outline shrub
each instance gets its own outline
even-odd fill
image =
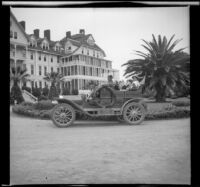
[[[26,86],[22,86],[22,90],[26,90],[27,92],[31,93],[31,88]]]
[[[176,106],[171,103],[163,107],[164,110],[169,111],[170,111],[176,108]]]
[[[32,89],[32,95],[33,95],[38,98],[41,96],[41,89],[36,87]]]
[[[47,86],[43,88],[42,91],[42,95],[47,97],[49,93],[49,88]]]
[[[64,88],[63,91],[62,95],[70,95],[70,91],[66,88]]]
[[[20,104],[23,106],[33,106],[35,104],[30,102],[25,101]]]
[[[50,119],[52,108],[56,105],[51,103],[51,101],[40,101],[36,104],[31,104],[27,102],[23,102],[22,104],[13,106],[13,112],[31,117],[41,118],[42,119]],[[145,118],[147,120],[166,119],[186,118],[191,116],[190,115],[190,108],[186,107],[178,107],[171,105],[169,105],[164,107],[157,110],[149,110]],[[110,121],[117,120],[116,116],[101,116],[91,117],[84,114],[80,112],[76,112],[76,119],[79,120],[99,120],[101,121],[106,120]]]
[[[188,101],[176,101],[172,102],[173,105],[179,107],[186,106],[190,106],[190,100],[186,100]]]
[[[43,95],[41,95],[38,99],[39,101],[44,100],[48,100],[48,97]]]
[[[49,100],[42,100],[38,102],[39,103],[34,104],[34,108],[38,110],[50,110],[51,109],[56,105],[54,104]]]

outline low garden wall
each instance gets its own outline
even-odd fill
[[[188,101],[173,101],[175,102],[163,103],[147,103],[148,109],[148,111],[145,119],[148,120],[165,119],[169,119],[186,118],[190,117],[190,102]],[[26,116],[42,119],[50,119],[51,112],[53,108],[56,104],[51,103],[51,101],[47,100],[43,101],[39,101],[39,102],[34,104],[28,102],[24,102],[18,105],[13,106],[12,109],[13,112],[19,114]],[[76,119],[79,120],[117,120],[116,116],[104,116],[92,117],[79,113],[76,114]],[[160,107],[155,107],[155,106],[159,106]]]

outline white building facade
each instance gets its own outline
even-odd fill
[[[19,23],[11,11],[10,22],[10,66],[20,66],[27,69],[27,71],[30,75],[29,80],[25,84],[29,87],[34,87],[36,86],[42,88],[50,84],[44,80],[45,74],[52,72],[57,72],[61,74],[70,81],[60,83],[61,88],[66,88],[70,90],[76,89],[79,90],[83,90],[87,89],[87,86],[90,81],[94,81],[100,84],[103,84],[107,82],[107,75],[113,75],[113,81],[119,81],[119,71],[112,68],[112,62],[105,59],[105,52],[96,44],[94,39],[91,34],[85,34],[85,30],[81,29],[78,34],[72,35],[70,31],[66,32],[66,36],[59,41],[52,41],[50,36],[51,36],[50,30],[45,30],[43,39],[40,37],[40,33],[39,29],[35,29],[32,34],[25,33],[25,21],[20,22]]]

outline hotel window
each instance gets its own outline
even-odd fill
[[[83,65],[83,75],[86,75],[85,65],[84,67]]]
[[[84,50],[82,48],[82,54],[84,54]]]
[[[23,64],[23,68],[25,71],[26,67],[26,64]]]
[[[67,67],[64,67],[64,76],[68,75],[67,74]]]
[[[89,50],[87,50],[87,55],[89,55]]]
[[[30,57],[33,61],[33,53],[31,53]]]
[[[41,70],[42,72],[41,68],[42,69],[40,65],[39,68],[39,75],[43,75],[42,74]]]
[[[47,68],[48,67],[44,66],[44,74],[46,77],[47,73]]]
[[[44,56],[44,61],[46,61],[46,56]]]
[[[75,65],[75,75],[78,75],[77,65],[76,67]]]
[[[34,81],[31,81],[31,86],[33,90],[34,85]]]
[[[95,56],[95,51],[93,51],[93,56]]]
[[[39,85],[39,87],[42,88],[42,82],[40,80]]]
[[[37,82],[35,82],[35,86],[37,89]]]
[[[10,38],[13,38],[13,31],[10,31]]]
[[[35,66],[31,65],[31,73],[33,76],[34,72],[34,67]]]
[[[63,67],[61,67],[61,73],[63,76]]]
[[[51,67],[51,74],[53,71],[53,67]]]
[[[39,54],[39,60],[41,60],[41,54]]]
[[[70,75],[70,67],[68,67],[67,70],[67,75]]]
[[[14,32],[14,39],[17,39],[17,32]]]
[[[59,57],[57,55],[57,63],[59,63]]]

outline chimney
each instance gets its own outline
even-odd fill
[[[69,32],[66,32],[66,38],[71,38],[71,31],[67,31]]]
[[[34,32],[35,37],[36,35],[36,38],[39,38],[39,29],[35,29]]]
[[[50,39],[50,30],[48,29],[49,30],[44,30],[44,37],[46,37],[50,42],[51,37]]]
[[[84,35],[85,34],[85,30],[84,29],[80,29],[79,33]]]
[[[23,27],[23,28],[25,32],[25,21],[20,21],[22,22],[19,22],[22,27]]]

